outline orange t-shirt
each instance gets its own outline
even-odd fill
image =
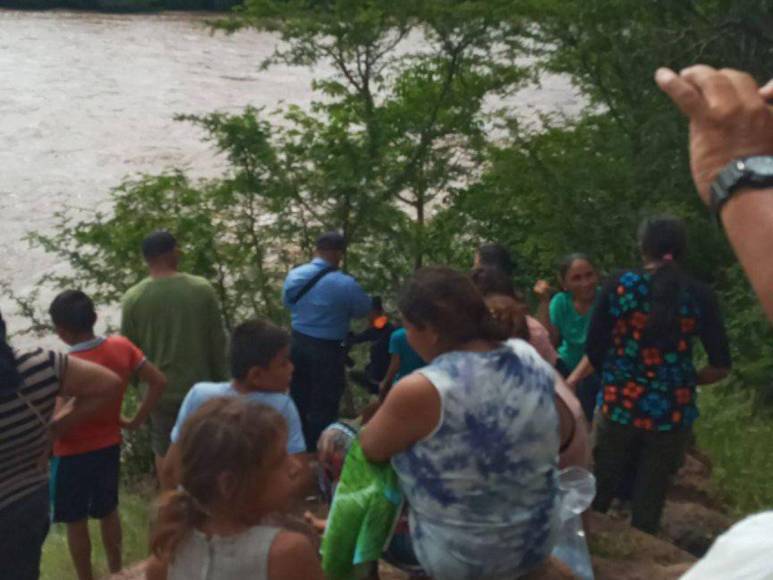
[[[66,456],[84,453],[105,448],[122,442],[119,422],[122,400],[129,381],[134,372],[144,363],[145,357],[141,350],[125,337],[119,336],[111,336],[106,338],[96,338],[86,343],[82,343],[73,347],[68,355],[101,365],[116,373],[121,378],[123,386],[119,395],[108,403],[93,417],[76,425],[54,443],[54,456]]]

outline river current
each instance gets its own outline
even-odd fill
[[[53,11],[31,12],[0,10],[0,279],[21,295],[33,289],[38,275],[67,267],[46,254],[29,248],[23,237],[28,231],[49,231],[56,211],[106,209],[108,193],[126,177],[178,167],[197,177],[213,176],[222,170],[225,162],[201,139],[202,133],[190,124],[174,121],[174,115],[220,111],[237,112],[247,105],[277,107],[281,102],[307,105],[314,97],[310,83],[314,76],[329,74],[330,70],[276,66],[262,72],[258,64],[273,51],[277,38],[272,34],[245,31],[230,35],[209,33],[203,16],[183,13],[124,15]],[[534,111],[576,112],[582,103],[564,77],[544,77],[540,86],[521,90],[515,98],[524,116],[534,118]],[[12,329],[25,326],[6,298],[0,298],[0,308]],[[45,308],[52,294],[43,293],[39,307]],[[18,337],[16,344],[29,344],[30,338]]]

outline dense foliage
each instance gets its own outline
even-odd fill
[[[759,387],[764,401],[773,375],[773,336],[719,228],[711,223],[695,195],[689,176],[684,121],[651,80],[658,65],[678,68],[697,62],[750,70],[761,82],[773,76],[773,4],[749,0],[530,0],[246,0],[233,17],[219,25],[227,30],[248,26],[277,32],[283,41],[263,67],[281,63],[313,67],[323,62],[332,66],[332,74],[315,79],[318,98],[309,109],[289,107],[275,111],[248,109],[237,115],[214,114],[183,120],[197,123],[230,161],[230,169],[218,179],[194,183],[180,172],[138,177],[113,191],[114,209],[110,215],[62,215],[53,233],[32,234],[32,242],[70,262],[74,275],[41,280],[59,286],[85,282],[101,302],[111,303],[144,273],[138,254],[139,241],[150,228],[165,226],[177,232],[186,249],[185,268],[213,280],[221,295],[228,323],[253,313],[283,319],[277,287],[288,268],[308,257],[316,233],[338,227],[352,240],[347,266],[369,290],[389,296],[414,267],[426,263],[451,263],[466,268],[479,241],[499,241],[510,247],[517,259],[519,283],[528,288],[536,276],[551,275],[557,258],[566,251],[587,251],[605,270],[638,263],[635,229],[642,216],[664,211],[685,217],[691,233],[690,272],[714,284],[721,294],[736,356],[736,381]],[[568,74],[587,103],[579,117],[544,116],[538,126],[526,124],[516,111],[517,90],[548,72]]]
[[[95,10],[106,11],[126,12],[160,10],[194,10],[223,11],[228,10],[239,4],[239,0],[0,0],[0,8],[16,8],[32,10],[53,9]]]

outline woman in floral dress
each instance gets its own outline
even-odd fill
[[[644,261],[643,268],[626,270],[612,277],[602,290],[589,328],[586,353],[593,367],[601,373],[603,400],[594,456],[597,493],[593,508],[603,512],[607,510],[623,477],[633,467],[636,473],[632,502],[632,525],[653,534],[658,530],[669,480],[682,458],[691,425],[697,417],[696,386],[720,381],[728,373],[731,363],[725,330],[716,300],[710,288],[686,275],[680,266],[686,255],[686,235],[683,223],[676,218],[665,217],[646,220],[640,228],[640,248]],[[708,365],[696,372],[693,362],[692,347],[696,338],[700,339],[708,356]]]

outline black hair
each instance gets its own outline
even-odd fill
[[[60,327],[70,332],[81,333],[92,331],[97,319],[94,303],[88,295],[79,290],[65,290],[56,296],[49,307],[49,313],[55,326]]]
[[[383,305],[383,301],[381,296],[372,296],[371,299],[371,310],[376,311],[382,311],[384,310]]]
[[[500,341],[508,338],[500,326],[496,324],[484,302],[483,297],[470,278],[462,273],[446,267],[427,267],[418,269],[402,290],[398,302],[399,309],[404,319],[421,329],[431,325],[448,347],[453,348],[471,340],[478,339]]]
[[[477,251],[479,259],[479,263],[481,267],[492,268],[498,269],[508,276],[513,276],[514,266],[510,253],[503,245],[496,243],[488,243],[480,246]]]
[[[21,384],[22,380],[17,369],[16,362],[16,358],[12,348],[7,341],[7,333],[6,324],[0,312],[0,394],[15,389]]]
[[[515,290],[511,279],[501,270],[497,268],[486,267],[474,268],[470,274],[470,278],[481,293],[485,297],[496,294],[515,297]]]
[[[588,255],[580,252],[576,252],[567,254],[559,261],[558,270],[560,280],[563,282],[572,266],[575,262],[580,260],[588,262],[595,270],[595,265]]]
[[[319,236],[316,242],[316,250],[329,250],[344,251],[347,245],[345,237],[341,233],[334,231],[330,231]]]
[[[168,230],[157,230],[148,235],[142,242],[142,251],[143,257],[147,260],[151,260],[172,252],[177,246],[177,242],[174,236]]]
[[[288,346],[290,342],[290,336],[286,330],[270,322],[259,319],[253,319],[240,324],[233,329],[231,336],[229,358],[232,377],[240,380],[246,377],[250,369],[256,366],[267,368],[272,360],[283,348]]]
[[[686,284],[686,278],[679,265],[686,255],[687,245],[687,236],[684,224],[681,220],[672,216],[660,216],[646,219],[640,225],[638,234],[641,253],[648,260],[657,262],[657,267],[652,277],[650,292],[651,308],[644,336],[649,340],[661,341],[676,337],[678,333],[680,299]]]

